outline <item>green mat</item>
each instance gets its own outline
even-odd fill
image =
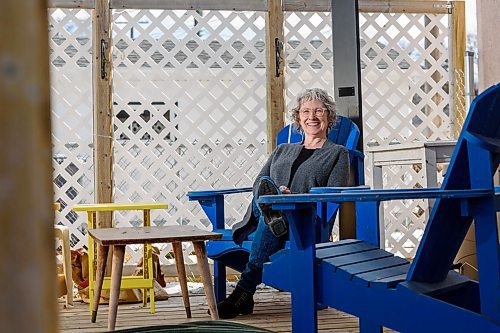
[[[253,332],[258,333],[263,332],[273,332],[268,330],[262,329],[255,327],[238,323],[215,320],[213,321],[200,321],[181,324],[171,325],[153,326],[133,328],[114,331],[124,333],[131,332],[153,333],[172,332],[242,332]]]

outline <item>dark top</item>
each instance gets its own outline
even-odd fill
[[[310,149],[303,147],[299,155],[295,160],[292,165],[290,176],[290,179],[288,184],[287,187],[290,188],[291,184],[296,172],[300,165],[308,159],[315,151],[315,149]]]

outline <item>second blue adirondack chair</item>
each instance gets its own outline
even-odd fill
[[[290,224],[290,247],[285,254],[294,258],[294,265],[279,265],[282,255],[264,265],[263,281],[270,286],[277,276],[287,281],[292,297],[292,332],[313,332],[317,330],[316,303],[318,302],[360,317],[360,331],[382,333],[382,326],[405,332],[500,332],[500,250],[496,212],[500,210],[500,188],[493,187],[500,161],[500,84],[490,88],[473,101],[442,185],[440,189],[346,191],[338,194],[307,194],[280,196],[261,196],[259,203],[273,204],[273,208],[284,210]],[[415,258],[411,263],[380,248],[380,224],[378,211],[381,201],[432,198],[436,200]],[[317,202],[356,202],[356,239],[315,244],[315,230],[313,224]],[[473,281],[451,269],[458,250],[473,220],[475,224],[479,281]]]
[[[213,225],[213,230],[223,234],[223,238],[218,241],[207,241],[207,256],[214,260],[214,276],[215,294],[218,302],[226,298],[226,266],[242,273],[247,263],[253,238],[253,234],[248,237],[241,246],[233,243],[231,229],[226,229],[225,225],[224,204],[224,196],[237,193],[251,192],[252,187],[243,188],[201,191],[194,191],[188,192],[189,201],[197,200]],[[336,125],[328,134],[328,139],[349,149],[351,168],[354,172],[355,185],[364,184],[364,156],[356,148],[360,133],[356,125],[346,117],[338,116]],[[288,125],[277,134],[277,144],[301,142],[302,138],[301,134],[296,131],[292,125]],[[320,240],[326,241],[332,226],[325,224],[317,226]],[[333,204],[328,207],[325,220],[335,212],[338,205]]]

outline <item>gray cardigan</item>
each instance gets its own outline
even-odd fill
[[[349,174],[349,163],[348,150],[344,147],[327,140],[322,147],[316,150],[310,158],[300,165],[295,174],[290,187],[291,193],[307,193],[313,187],[347,186]],[[287,186],[289,182],[292,165],[301,152],[303,145],[299,144],[281,144],[275,149],[259,173],[253,185],[255,191],[260,176],[270,176],[275,182],[279,186],[283,185]],[[258,221],[252,213],[252,204],[250,204],[242,221],[233,225],[233,239],[237,244],[241,244],[257,227]]]

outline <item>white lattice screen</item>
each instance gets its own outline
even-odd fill
[[[78,203],[93,202],[94,184],[92,137],[92,78],[91,74],[92,24],[92,10],[52,9],[48,11],[49,21],[49,34],[51,81],[52,140],[53,146],[53,175],[55,196],[54,200],[61,203],[61,210],[56,213],[56,224],[70,226],[72,248],[87,247],[87,226],[86,217],[75,213],[71,211],[72,206]]]
[[[425,221],[427,221],[430,213],[429,209],[428,200],[423,199],[413,200],[390,201],[384,203],[385,241],[385,247],[390,251],[402,257],[412,258],[415,254],[420,240],[425,228]],[[421,188],[426,187],[426,176],[421,164],[415,164],[410,166],[406,165],[383,166],[383,188]],[[438,186],[440,186],[443,179],[447,164],[438,163],[437,168],[437,176]]]
[[[375,145],[417,141],[450,139],[450,99],[449,94],[450,84],[448,40],[449,40],[448,15],[396,14],[367,14],[360,17],[362,76],[363,74],[363,116],[366,145]]]
[[[333,65],[331,16],[329,12],[308,13],[298,12],[285,12],[284,33],[285,56],[286,70],[285,74],[286,96],[286,104],[288,109],[293,108],[294,99],[296,95],[306,88],[315,87],[320,87],[326,90],[329,94],[334,95],[333,86]]]
[[[266,142],[266,96],[265,61],[265,22],[263,13],[250,12],[126,10],[113,10],[114,77],[115,152],[115,201],[163,201],[169,203],[169,209],[153,218],[153,224],[190,224],[210,229],[209,222],[197,203],[187,201],[186,193],[190,190],[216,188],[226,188],[251,185],[265,158]],[[248,196],[236,195],[228,197],[226,204],[229,225],[242,216],[249,202]],[[138,217],[133,216],[119,221],[120,225],[132,224]],[[165,244],[161,251],[166,256],[171,246]],[[191,253],[191,248],[185,248],[186,254]]]
[[[164,212],[152,212],[153,224],[191,224],[208,229],[208,220],[196,203],[188,202],[185,193],[190,190],[250,185],[266,157],[266,127],[265,26],[264,13],[249,12],[139,10],[114,10],[112,15],[114,92],[113,97],[114,125],[114,200],[118,202],[155,200],[167,202],[171,208]],[[448,139],[450,134],[448,52],[448,19],[446,15],[379,14],[360,14],[362,72],[363,110],[365,143],[372,145],[417,140]],[[91,57],[91,10],[49,10],[50,24],[54,129],[54,178],[56,197],[64,206],[57,215],[58,223],[72,226],[73,247],[86,246],[86,220],[69,211],[72,205],[93,200]],[[303,87],[322,86],[333,94],[332,38],[330,13],[289,13],[285,15],[286,88],[287,104]],[[422,231],[424,202],[395,203],[386,209],[387,246],[405,256],[411,255]],[[415,187],[422,183],[417,164],[409,171],[385,170],[386,186]],[[234,195],[226,203],[229,226],[241,217],[248,202],[248,196]],[[117,225],[134,225],[141,219],[141,215],[121,212],[115,215]],[[170,263],[169,246],[161,249],[163,263]],[[128,255],[135,262],[141,254],[134,249]],[[185,248],[187,256],[192,249]]]

